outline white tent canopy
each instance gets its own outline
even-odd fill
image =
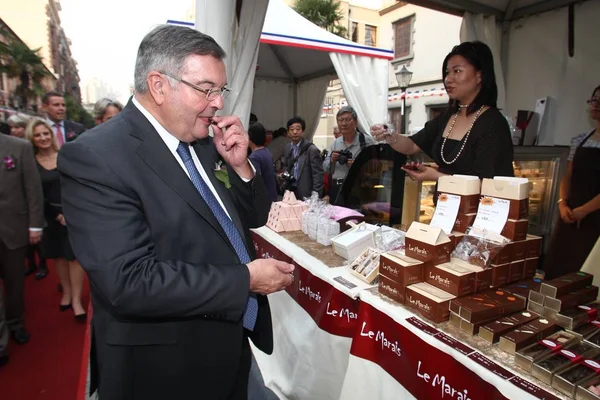
[[[312,137],[317,126],[328,82],[337,75],[341,81],[347,101],[357,110],[360,124],[364,130],[372,123],[385,120],[387,116],[388,60],[393,59],[393,51],[359,45],[324,30],[302,17],[280,0],[243,1],[237,28],[235,24],[235,1],[196,0],[196,29],[213,36],[229,54],[228,67],[229,81],[237,96],[229,110],[247,121],[251,110],[268,129],[275,129],[284,125],[288,119],[295,115],[301,116],[307,121],[306,136]],[[260,43],[255,54],[253,40],[249,40],[261,27]],[[185,22],[167,21],[173,24],[193,25]],[[253,56],[257,61],[255,70],[252,65]],[[223,27],[230,27],[231,31],[223,32]]]

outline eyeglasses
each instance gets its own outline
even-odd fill
[[[337,120],[338,124],[347,123],[351,123],[354,119],[355,118],[338,118]]]
[[[214,101],[219,95],[224,101],[229,97],[231,90],[225,86],[221,88],[204,89],[185,80],[171,75],[165,72],[159,72],[165,75],[192,88],[193,89],[205,95],[207,101]]]
[[[587,104],[590,105],[595,105],[600,104],[600,98],[593,98],[588,100],[587,99]]]

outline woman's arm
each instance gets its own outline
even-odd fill
[[[572,217],[574,221],[580,221],[590,214],[600,209],[600,193],[593,198],[587,202],[583,205],[572,210]]]
[[[561,218],[565,223],[571,223],[575,221],[573,218],[572,211],[568,204],[568,196],[570,189],[570,183],[572,175],[572,161],[568,161],[567,165],[566,170],[561,180],[560,188],[559,193],[559,210]]]

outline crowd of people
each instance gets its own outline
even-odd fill
[[[402,167],[411,180],[436,180],[447,173],[482,177],[513,176],[513,149],[509,127],[496,105],[497,92],[492,53],[483,42],[467,42],[454,47],[443,62],[444,83],[450,99],[448,110],[425,125],[424,129],[412,136],[389,133],[383,125],[373,125],[369,134],[360,131],[356,112],[351,106],[339,109],[333,144],[322,153],[305,135],[306,122],[297,115],[273,133],[270,142],[265,128],[253,114],[247,132],[238,117],[217,115],[228,94],[223,50],[211,37],[186,27],[163,25],[148,33],[139,46],[135,71],[135,93],[125,107],[110,98],[99,101],[93,111],[98,126],[84,133],[80,124],[66,120],[64,96],[52,91],[43,96],[45,119],[15,115],[8,119],[12,135],[0,135],[0,180],[0,265],[5,292],[0,294],[0,366],[8,362],[7,337],[22,345],[30,339],[24,324],[24,276],[36,272],[36,280],[48,276],[47,260],[52,258],[62,291],[60,311],[72,310],[76,322],[87,320],[81,297],[84,269],[92,284],[95,362],[92,381],[99,384],[102,395],[115,400],[137,397],[152,399],[197,397],[199,387],[203,398],[247,399],[252,380],[250,340],[266,354],[274,350],[268,294],[285,289],[293,280],[293,265],[271,259],[257,259],[248,229],[265,225],[270,206],[287,188],[302,200],[315,192],[334,203],[357,155],[371,144],[387,142],[394,150],[407,155],[426,153],[437,167],[411,162]],[[600,125],[593,132],[577,137],[561,191],[562,240],[567,240],[576,225],[586,235],[598,238],[600,199],[598,161]],[[591,117],[599,124],[599,87],[589,101]]]

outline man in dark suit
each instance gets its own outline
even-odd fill
[[[64,96],[58,92],[50,91],[43,95],[42,101],[43,109],[52,128],[53,128],[59,149],[61,148],[63,144],[74,140],[77,136],[85,131],[84,126],[76,122],[65,120],[66,112],[66,106]]]
[[[91,282],[94,311],[93,328],[92,380],[99,379],[99,393],[102,398],[114,400],[145,399],[246,399],[251,355],[248,337],[264,352],[271,353],[273,346],[271,319],[266,294],[281,290],[292,282],[293,265],[271,259],[252,260],[255,256],[248,228],[262,226],[267,219],[270,206],[264,184],[247,159],[248,136],[237,116],[214,116],[223,106],[227,91],[223,50],[212,38],[187,27],[164,25],[156,28],[145,37],[139,47],[135,70],[135,94],[121,113],[62,148],[58,162],[62,180],[63,207],[74,251]],[[227,185],[215,176],[215,165],[222,158],[228,169]],[[208,136],[211,124],[214,138]]]
[[[7,343],[9,330],[14,340],[21,345],[29,341],[29,335],[24,326],[24,313],[25,309],[24,298],[25,259],[28,245],[39,243],[44,225],[43,208],[43,198],[41,182],[34,159],[33,149],[30,143],[21,139],[5,135],[0,135],[0,276],[4,284],[6,308],[3,304],[2,287],[0,283],[0,366],[7,361]]]
[[[324,174],[320,152],[316,146],[303,138],[305,126],[305,121],[299,117],[294,117],[287,122],[288,136],[292,141],[286,145],[284,153],[284,170],[294,177],[295,182],[292,186],[295,194],[298,199],[303,199],[311,196],[312,192],[317,192],[321,198],[323,196]]]

